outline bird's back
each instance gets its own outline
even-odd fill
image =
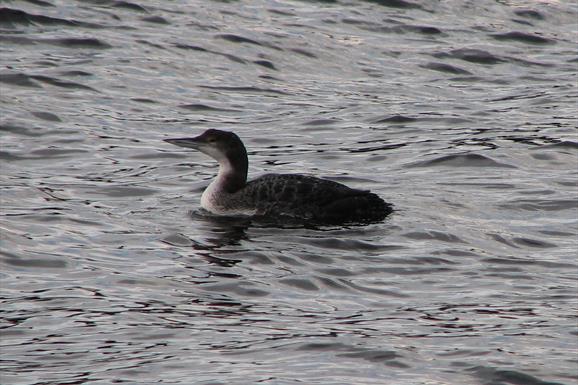
[[[383,220],[392,210],[391,206],[375,194],[368,191],[353,189],[339,183],[309,176],[288,174],[267,174],[247,183],[240,193],[257,208],[257,214],[268,216],[285,216],[323,222],[335,223],[340,222],[370,222]]]

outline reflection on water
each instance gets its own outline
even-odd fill
[[[233,384],[568,384],[576,382],[576,253],[578,236],[576,106],[576,62],[572,36],[578,9],[564,2],[464,2],[421,3],[406,1],[305,2],[163,2],[8,2],[0,8],[1,192],[2,384],[158,383]],[[377,193],[397,208],[385,221],[364,226],[331,226],[208,216],[198,209],[201,192],[217,172],[214,162],[200,154],[175,150],[161,139],[197,134],[208,128],[235,130],[248,146],[251,176],[267,172],[313,174]]]

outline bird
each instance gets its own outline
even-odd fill
[[[200,135],[192,138],[178,138],[164,139],[165,142],[178,146],[197,150],[211,157],[220,164],[217,175],[204,191],[201,197],[201,207],[210,213],[221,216],[240,216],[263,217],[278,219],[285,218],[323,224],[352,223],[374,223],[382,221],[393,211],[393,207],[377,195],[369,191],[352,188],[340,183],[307,175],[295,174],[266,174],[247,182],[248,166],[248,156],[245,146],[239,136],[233,132],[215,129],[209,129]]]

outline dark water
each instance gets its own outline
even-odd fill
[[[0,43],[2,270],[1,274],[2,384],[379,384],[448,384],[521,385],[574,384],[578,381],[577,268],[578,227],[576,106],[577,82],[576,32],[578,7],[573,1],[289,1],[77,1],[31,0],[0,2]],[[394,204],[397,211],[384,222],[368,226],[328,227],[270,226],[249,221],[211,219],[198,212],[201,191],[217,170],[207,157],[162,143],[162,138],[195,135],[208,128],[235,130],[248,144],[252,174],[300,171],[372,190]]]

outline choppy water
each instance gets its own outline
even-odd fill
[[[33,0],[0,3],[2,251],[1,266],[2,384],[366,384],[572,384],[578,381],[576,294],[578,231],[576,106],[576,2],[566,1],[291,1],[81,1]],[[394,204],[397,211],[383,223],[367,226],[313,228],[268,226],[247,221],[211,219],[197,213],[201,191],[216,172],[215,163],[201,154],[163,144],[162,138],[195,135],[210,127],[236,131],[249,146],[252,176],[265,172],[304,172],[372,190]]]

